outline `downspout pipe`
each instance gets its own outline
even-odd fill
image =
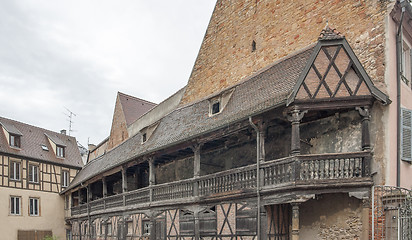
[[[397,70],[397,173],[396,186],[400,188],[400,178],[401,150],[401,116],[400,118],[401,112],[401,85],[402,63],[402,29],[403,19],[405,11],[405,7],[403,5],[398,29],[396,37],[396,48]],[[404,3],[404,0],[401,0],[400,3]]]
[[[256,191],[257,197],[257,240],[261,240],[261,218],[260,207],[261,209],[260,203],[261,199],[260,194],[260,158],[261,154],[260,147],[260,140],[261,142],[259,128],[253,123],[252,118],[253,117],[249,116],[249,122],[252,127],[256,132],[256,139],[257,145],[256,149],[257,153],[256,166],[256,175],[257,181],[256,185],[257,189]]]

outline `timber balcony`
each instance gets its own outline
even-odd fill
[[[301,189],[319,189],[368,186],[372,184],[370,169],[371,154],[368,150],[361,152],[326,154],[298,155],[269,161],[261,162],[258,175],[256,164],[207,175],[184,180],[151,186],[123,193],[102,198],[87,203],[72,207],[71,212],[72,217],[81,217],[86,215],[153,207],[204,202],[220,199],[256,196],[257,188],[259,182],[261,195],[277,192],[291,192]]]

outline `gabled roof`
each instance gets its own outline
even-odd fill
[[[61,165],[80,168],[82,166],[82,162],[76,139],[73,137],[51,131],[30,125],[6,118],[0,117],[1,126],[14,126],[21,134],[21,149],[11,148],[9,145],[4,133],[0,131],[0,154],[7,154],[34,159],[37,160],[49,162]],[[66,147],[65,152],[65,159],[57,158],[53,151],[47,136],[49,136],[59,142],[58,144]],[[42,144],[48,147],[49,151],[42,150]]]
[[[13,134],[20,136],[22,136],[22,134],[14,125],[9,123],[10,122],[4,121],[2,122],[0,122],[0,124],[8,133]]]
[[[124,116],[126,121],[126,125],[129,126],[140,117],[151,109],[157,105],[157,104],[132,96],[119,92],[118,93],[119,99],[122,106]]]
[[[289,105],[297,99],[301,100],[335,98],[349,98],[355,96],[366,96],[371,95],[384,104],[390,104],[389,97],[379,90],[375,86],[346,40],[344,36],[342,36],[333,29],[327,26],[321,33],[317,43],[311,56],[304,69],[300,75],[296,85],[288,98],[287,105]]]
[[[61,140],[57,134],[57,133],[52,134],[48,133],[50,134],[45,133],[46,136],[55,144],[61,146],[66,147],[66,146],[65,142]]]

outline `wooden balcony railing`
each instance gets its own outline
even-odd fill
[[[72,216],[85,214],[113,208],[139,205],[153,203],[161,204],[168,200],[187,199],[195,197],[200,197],[204,198],[213,197],[224,195],[239,194],[256,191],[257,183],[257,173],[256,164],[207,175],[179,181],[156,185],[92,201],[88,204],[72,207],[71,212]],[[308,155],[298,155],[275,160],[262,162],[260,165],[260,178],[262,189],[275,190],[283,184],[290,184],[291,191],[295,185],[329,181],[336,183],[340,181],[350,181],[354,179],[365,178],[370,177],[369,169],[371,157],[370,152],[356,152],[354,153],[324,154]]]

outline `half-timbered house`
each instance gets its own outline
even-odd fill
[[[69,210],[68,200],[59,194],[62,190],[66,189],[82,166],[82,162],[75,138],[5,118],[0,117],[0,219],[0,225],[1,239],[43,239],[46,235],[65,238],[66,232],[65,216],[64,209]]]

